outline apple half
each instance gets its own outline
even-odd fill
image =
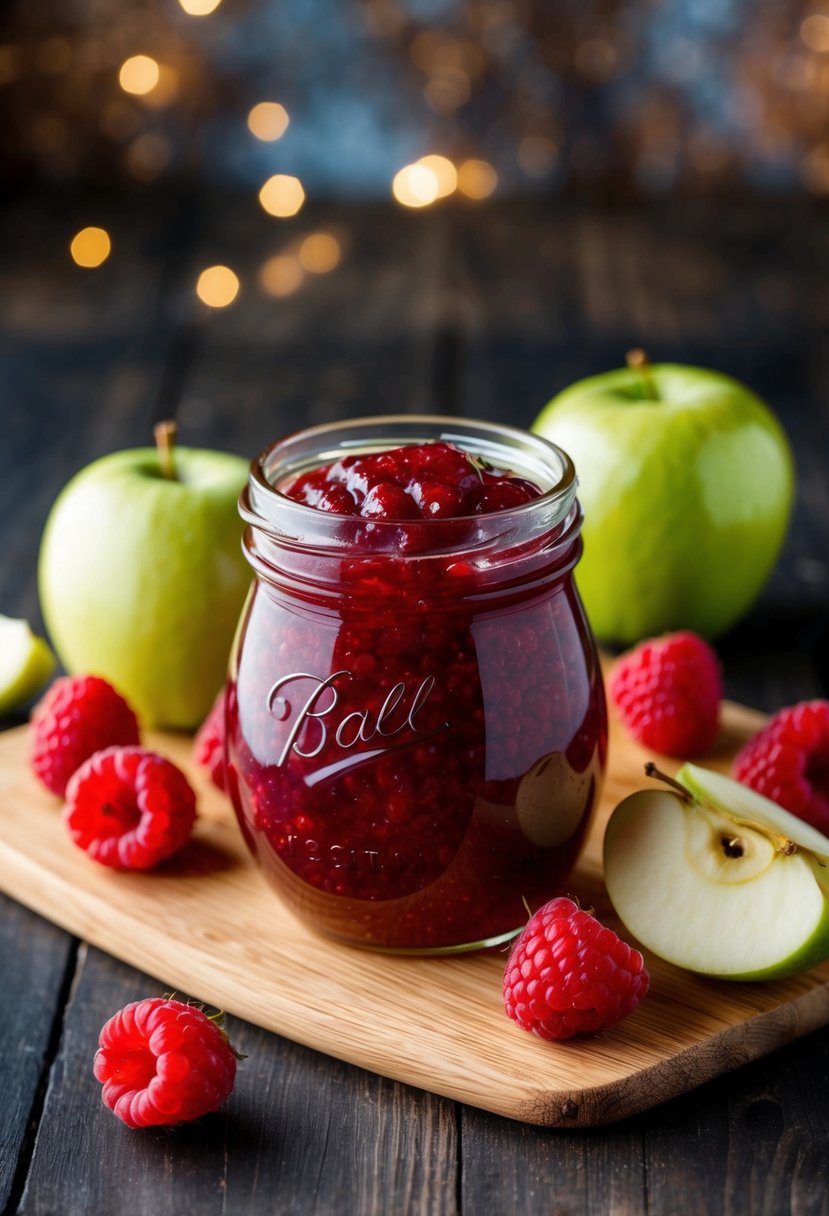
[[[612,813],[604,838],[604,874],[609,897],[625,926],[647,949],[678,966],[710,976],[739,980],[768,980],[806,969],[829,958],[829,838],[749,788],[718,773],[686,763],[668,788],[644,789],[625,798]],[[650,775],[660,775],[649,765]]]

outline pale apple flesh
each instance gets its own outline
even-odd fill
[[[26,703],[45,683],[55,668],[55,657],[45,639],[33,633],[27,621],[0,615],[0,713],[8,713]]]
[[[808,851],[786,851],[776,835],[752,828],[714,807],[685,798],[675,791],[652,789],[631,795],[618,805],[609,822],[604,841],[604,878],[612,904],[629,932],[650,951],[676,965],[714,977],[744,980],[771,979],[805,969],[829,958],[829,902],[819,861]]]
[[[706,801],[730,815],[762,825],[777,832],[826,863],[829,877],[829,839],[814,827],[754,790],[719,773],[687,762],[680,769],[675,778],[698,800]]]

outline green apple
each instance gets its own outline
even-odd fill
[[[753,791],[717,773],[686,764],[670,788],[643,790],[624,798],[612,814],[604,838],[604,875],[611,902],[627,928],[647,949],[677,965],[707,975],[738,980],[767,980],[803,970],[829,958],[829,838]]]
[[[248,463],[240,457],[217,451],[177,448],[175,453],[159,439],[159,449],[142,448],[112,453],[86,467],[62,490],[49,515],[40,550],[39,585],[43,616],[57,652],[68,672],[86,671],[107,677],[129,700],[144,726],[195,728],[207,714],[224,679],[231,642],[251,577],[242,553],[237,498],[246,481]]]
[[[767,406],[743,384],[719,372],[682,365],[649,365],[640,352],[631,352],[631,366],[578,381],[555,397],[538,416],[532,428],[564,449],[575,463],[584,515],[584,554],[575,575],[594,632],[602,641],[626,644],[673,629],[688,628],[712,638],[726,631],[748,610],[770,573],[785,537],[793,499],[794,471],[790,447],[781,426]]]
[[[48,679],[55,667],[55,657],[45,639],[33,633],[27,621],[0,615],[0,714],[7,714],[27,702],[42,686]]]

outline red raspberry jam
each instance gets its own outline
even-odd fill
[[[268,879],[300,916],[331,937],[376,948],[436,952],[492,945],[513,935],[526,921],[525,901],[535,907],[559,892],[581,848],[606,761],[606,713],[598,659],[571,574],[582,549],[574,470],[565,454],[540,438],[514,429],[457,419],[404,417],[360,420],[301,432],[267,449],[256,463],[241,501],[246,551],[257,576],[237,637],[228,696],[228,784],[245,838]]]

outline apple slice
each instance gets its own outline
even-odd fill
[[[604,870],[607,889],[614,908],[629,931],[649,950],[672,963],[707,975],[738,980],[758,980],[778,977],[805,969],[829,958],[829,847],[829,839],[735,781],[693,766],[685,766],[685,777],[697,784],[694,792],[680,788],[642,790],[623,800],[611,816],[604,839]],[[789,832],[789,820],[798,828]]]
[[[46,641],[33,633],[27,621],[0,615],[0,714],[8,713],[29,700],[49,678],[55,666],[55,658]]]
[[[789,839],[801,848],[811,852],[829,867],[829,839],[814,827],[754,790],[719,773],[686,762],[676,775],[676,780],[699,801],[705,801],[739,820],[747,820],[770,829]]]

